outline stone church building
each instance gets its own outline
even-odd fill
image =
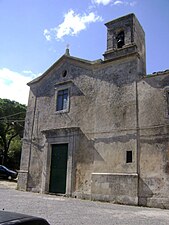
[[[18,189],[35,192],[62,194],[66,196],[95,200],[107,201],[116,203],[156,207],[169,208],[169,70],[148,75],[146,73],[145,34],[140,24],[134,14],[130,14],[104,24],[107,28],[107,46],[103,60],[90,61],[70,56],[68,48],[66,53],[60,58],[43,74],[29,83],[30,91],[26,117],[21,160],[18,182]]]

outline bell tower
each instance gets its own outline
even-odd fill
[[[127,15],[111,21],[105,24],[107,28],[107,49],[103,55],[104,57],[104,61],[110,61],[115,60],[126,57],[133,56],[135,55],[139,58],[141,67],[142,67],[142,73],[146,74],[146,69],[145,48],[145,34],[139,22],[134,14],[131,14]]]

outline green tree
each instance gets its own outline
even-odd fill
[[[12,101],[8,99],[0,99],[0,151],[2,162],[3,165],[7,165],[9,150],[10,148],[12,143],[15,143],[14,140],[19,138],[20,143],[21,141],[22,136],[23,137],[24,123],[26,112],[26,106],[19,103],[15,101]]]
[[[12,140],[9,147],[8,154],[8,166],[11,168],[19,169],[20,165],[20,161],[21,153],[22,144],[20,136],[19,135],[17,136],[13,139]]]

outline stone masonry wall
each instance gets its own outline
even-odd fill
[[[169,186],[169,172],[168,168],[169,160],[169,121],[167,105],[166,91],[169,86],[169,73],[167,74],[146,77],[146,78],[139,82],[138,88],[139,106],[139,115],[140,137],[140,162],[139,160],[140,168],[140,185],[139,189],[140,203],[142,205],[154,207],[169,208],[168,188]]]
[[[136,62],[133,57],[113,63],[102,64],[92,67],[87,65],[82,67],[80,63],[68,61],[60,65],[57,69],[52,70],[46,77],[36,84],[32,91],[37,97],[35,110],[28,107],[30,117],[28,122],[34,112],[33,131],[31,138],[31,150],[29,166],[28,190],[41,191],[41,180],[46,154],[44,148],[46,141],[45,135],[41,133],[44,130],[50,130],[64,128],[79,127],[83,135],[79,136],[79,146],[75,153],[76,165],[76,174],[75,191],[78,193],[90,194],[91,190],[91,176],[92,172],[121,172],[136,173],[136,101],[135,97],[136,87],[134,82],[136,75]],[[55,109],[56,99],[55,93],[57,88],[57,84],[70,82],[70,109],[68,113],[56,113]],[[126,164],[126,150],[133,150],[133,164]],[[68,75],[64,79],[61,74],[64,69],[68,69]],[[34,98],[30,97],[29,104],[33,104]],[[28,129],[30,131],[32,124],[27,122]],[[25,143],[28,142],[27,136],[25,136]]]

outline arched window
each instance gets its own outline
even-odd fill
[[[124,40],[124,31],[121,31],[117,36],[116,38],[117,42],[117,48],[122,48],[125,43]]]

